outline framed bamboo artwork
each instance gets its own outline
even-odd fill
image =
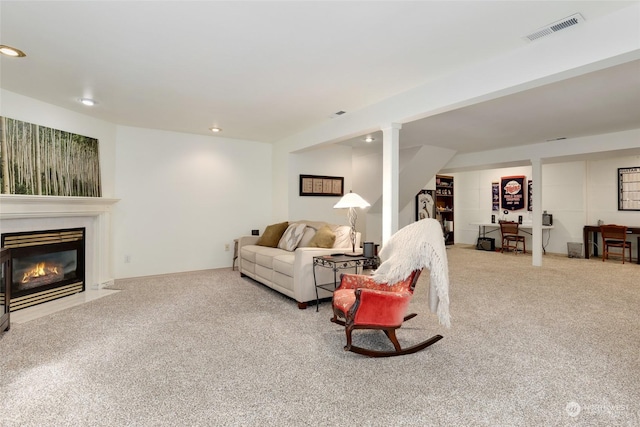
[[[93,138],[0,116],[0,193],[11,194],[63,196],[101,197],[101,181],[98,140]]]
[[[344,177],[312,175],[302,175],[301,173],[299,184],[299,196],[344,196]]]

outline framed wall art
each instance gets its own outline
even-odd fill
[[[623,211],[640,211],[640,167],[630,167],[626,168],[618,168],[618,210]]]
[[[508,176],[501,178],[501,205],[502,209],[506,209],[511,211],[523,209],[525,208],[524,188],[526,176]]]
[[[101,197],[101,180],[99,156],[99,144],[97,139],[18,120],[0,116],[0,193],[8,194],[63,196]]]
[[[344,177],[325,176],[313,175],[304,175],[300,174],[299,191],[299,196],[337,196],[339,197],[344,195]]]
[[[500,183],[498,182],[492,182],[491,187],[492,185],[492,211],[499,211],[500,209]]]
[[[416,221],[421,220],[427,218],[435,218],[435,199],[434,190],[428,190],[422,189],[416,196]]]

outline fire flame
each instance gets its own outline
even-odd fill
[[[44,262],[40,263],[37,263],[35,267],[29,271],[25,273],[21,282],[22,284],[27,283],[31,280],[29,279],[45,276],[48,274],[58,274],[58,270],[56,266],[51,267],[47,266]]]

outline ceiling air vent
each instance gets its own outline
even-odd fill
[[[526,40],[533,41],[543,37],[547,36],[564,29],[571,27],[585,21],[581,14],[578,13],[548,25],[539,29],[524,37]]]

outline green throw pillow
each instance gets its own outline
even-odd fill
[[[281,222],[283,223],[274,224],[267,226],[263,234],[256,243],[256,245],[271,247],[276,248],[282,236],[286,230],[288,226],[288,222]]]
[[[331,230],[329,226],[325,225],[319,229],[309,243],[309,247],[332,248],[336,239],[336,234]]]

